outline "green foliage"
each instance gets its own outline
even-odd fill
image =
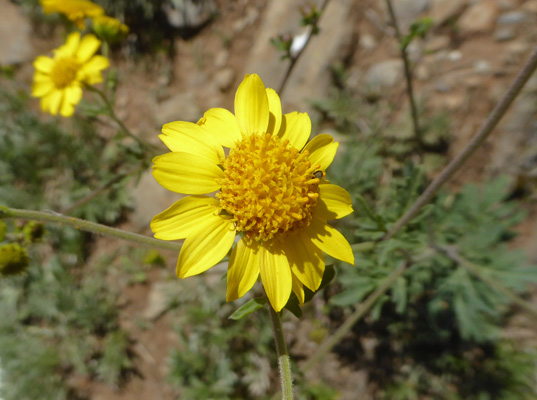
[[[419,38],[423,39],[434,25],[434,21],[431,19],[426,17],[416,21],[411,24],[409,33],[401,38],[401,42],[400,44],[403,49],[406,49],[408,46],[414,39]]]
[[[277,378],[271,375],[272,366],[277,362],[273,343],[273,339],[267,312],[257,312],[238,320],[228,319],[232,309],[237,305],[223,302],[225,295],[225,281],[216,282],[210,287],[199,279],[195,284],[182,285],[180,293],[173,302],[181,313],[176,316],[175,329],[179,339],[179,347],[171,353],[169,380],[177,390],[180,398],[195,399],[267,399],[276,383],[271,380]]]

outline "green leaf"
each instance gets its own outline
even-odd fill
[[[235,320],[239,320],[251,314],[259,309],[263,307],[266,302],[266,299],[262,297],[257,297],[250,300],[246,303],[237,309],[233,314],[229,316],[229,319]]]
[[[298,299],[294,293],[292,292],[287,304],[284,308],[291,312],[295,317],[300,318],[301,318],[303,314]]]

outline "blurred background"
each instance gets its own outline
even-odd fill
[[[420,127],[418,134],[413,129],[400,45],[384,0],[333,0],[326,2],[316,33],[298,59],[281,96],[283,112],[306,111],[312,118],[313,134],[330,133],[342,144],[327,178],[349,190],[356,212],[338,223],[355,251],[355,267],[331,262],[334,280],[303,307],[301,319],[285,311],[284,330],[294,364],[297,399],[384,399],[388,400],[435,399],[537,399],[536,370],[537,192],[537,75],[532,78],[494,133],[418,217],[393,239],[374,245],[454,155],[463,148],[507,89],[537,42],[537,0],[392,0],[411,66]],[[175,276],[176,253],[145,248],[67,228],[17,220],[0,221],[0,242],[25,244],[31,263],[26,274],[0,279],[0,399],[270,399],[278,390],[278,376],[272,332],[264,309],[236,322],[228,318],[237,307],[261,292],[261,287],[234,303],[225,303],[226,261],[202,275],[179,281]],[[91,93],[86,93],[73,118],[52,117],[39,111],[39,100],[30,97],[34,59],[61,45],[71,24],[59,14],[44,15],[38,0],[0,1],[0,205],[39,210],[51,210],[151,236],[149,220],[179,198],[152,179],[149,161],[153,154],[140,155],[135,141],[126,136],[116,140],[117,127],[94,108]],[[258,73],[267,87],[279,88],[291,61],[281,49],[308,34],[307,18],[322,2],[270,0],[96,0],[107,12],[129,26],[129,35],[110,49],[111,67],[104,84],[111,91],[116,114],[134,134],[166,152],[158,137],[162,124],[177,120],[196,122],[209,107],[233,109],[234,91],[247,73]],[[319,347],[402,262],[408,269],[320,362],[307,364]]]

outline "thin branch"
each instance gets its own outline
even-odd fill
[[[503,285],[498,281],[483,273],[483,267],[472,263],[461,256],[454,246],[440,246],[434,245],[433,248],[442,253],[455,262],[464,268],[477,278],[487,284],[491,288],[507,297],[513,302],[529,313],[532,317],[537,318],[537,309],[528,302],[519,297],[519,296]]]
[[[311,29],[305,42],[303,46],[297,54],[290,59],[290,63],[282,80],[277,91],[280,96],[282,96],[282,94],[289,78],[298,60],[305,50],[314,34],[314,30]],[[325,9],[328,4],[329,0],[324,0],[322,4],[320,9],[321,17]]]
[[[399,45],[404,66],[404,70],[406,82],[407,95],[410,103],[411,115],[415,139],[421,143],[421,130],[419,124],[418,112],[413,89],[413,78],[407,51],[407,45],[403,45],[402,36],[400,31],[398,22],[391,0],[385,0],[396,35]]]
[[[146,246],[168,250],[179,251],[181,248],[181,244],[173,242],[164,241],[139,234],[129,232],[88,221],[72,217],[65,216],[54,212],[47,212],[18,209],[0,206],[0,219],[9,218],[25,219],[60,225],[70,226],[76,229],[103,235],[141,244]]]
[[[454,173],[460,169],[467,159],[471,156],[490,134],[499,122],[509,107],[518,95],[537,67],[537,46],[532,53],[528,61],[522,69],[498,104],[494,108],[477,133],[466,146],[444,169],[431,183],[417,200],[407,211],[391,228],[382,240],[386,240],[392,238],[397,232],[414,218],[418,214],[422,207],[428,203],[442,186],[452,177]]]
[[[343,338],[359,320],[365,316],[375,304],[379,298],[387,292],[399,277],[403,275],[410,265],[410,263],[405,261],[401,263],[397,269],[392,272],[392,274],[387,277],[378,288],[361,303],[357,307],[357,308],[334,333],[323,342],[314,355],[305,362],[302,369],[305,372],[312,368],[316,363],[322,360],[326,354],[330,352],[333,347],[340,342]]]

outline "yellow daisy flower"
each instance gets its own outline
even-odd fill
[[[90,1],[86,0],[40,0],[40,4],[42,5],[44,13],[48,14],[56,12],[66,15],[67,18],[75,23],[79,29],[84,29],[85,23],[85,18],[93,18],[104,14],[104,9]]]
[[[41,107],[43,111],[55,115],[59,113],[65,117],[71,116],[74,112],[75,105],[81,100],[83,83],[92,85],[103,81],[101,71],[109,66],[109,60],[105,57],[93,54],[99,49],[101,42],[91,33],[81,38],[80,32],[74,32],[68,36],[65,44],[54,50],[54,57],[41,56],[37,57],[33,64],[35,69],[34,80],[32,88],[32,96],[41,98]]]
[[[338,145],[329,134],[320,134],[307,143],[311,130],[311,122],[307,114],[294,112],[282,115],[280,99],[275,90],[265,87],[258,75],[247,75],[237,90],[235,100],[235,115],[221,107],[208,110],[197,124],[179,121],[163,125],[161,139],[172,152],[154,158],[153,175],[161,185],[172,191],[191,195],[180,200],[152,219],[151,226],[156,238],[167,240],[186,239],[181,250],[176,269],[179,278],[185,278],[205,271],[220,261],[230,250],[238,233],[241,237],[230,256],[227,278],[227,302],[241,297],[250,290],[260,276],[268,298],[274,310],[279,311],[286,305],[292,291],[304,303],[304,286],[313,291],[317,290],[321,282],[325,266],[324,253],[354,265],[354,257],[349,243],[337,230],[327,224],[327,220],[341,218],[353,212],[349,194],[341,187],[331,184],[322,177],[334,158]],[[229,154],[226,158],[223,147],[229,147]],[[202,196],[217,191],[216,197]]]

